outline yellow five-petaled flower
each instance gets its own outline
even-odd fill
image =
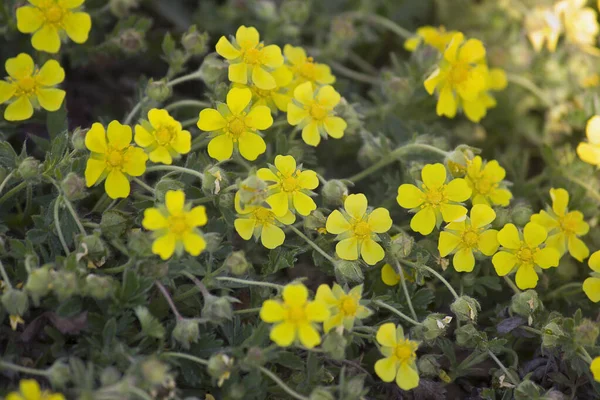
[[[304,285],[300,284],[287,284],[283,290],[283,302],[275,300],[266,300],[261,307],[260,316],[263,321],[276,324],[271,330],[270,337],[276,344],[282,347],[290,346],[297,338],[305,348],[313,348],[322,342],[319,332],[315,326],[315,322],[322,322],[328,319],[330,314],[326,304],[318,300],[308,301],[308,291]]]
[[[154,208],[149,208],[145,210],[142,224],[144,228],[154,232],[155,239],[152,248],[152,252],[160,256],[163,260],[167,260],[175,253],[182,254],[184,250],[193,256],[197,256],[206,248],[206,243],[198,227],[205,225],[208,221],[205,207],[200,205],[192,208],[190,203],[185,203],[185,193],[180,190],[168,190],[165,196],[165,204]]]
[[[291,85],[294,88],[303,83],[310,81],[314,88],[319,85],[332,85],[335,81],[335,76],[332,75],[330,67],[326,64],[316,63],[312,57],[307,57],[305,50],[301,47],[295,47],[286,43],[283,52],[286,60],[294,74],[294,80]]]
[[[326,334],[333,328],[342,327],[346,330],[352,330],[356,319],[363,319],[369,317],[373,312],[369,309],[361,304],[363,285],[356,286],[347,293],[336,282],[331,289],[327,284],[323,284],[318,287],[315,299],[322,302],[328,306],[331,313],[330,317],[324,322],[323,327]]]
[[[382,260],[385,255],[383,248],[375,241],[379,239],[377,234],[386,232],[392,227],[392,221],[388,210],[384,208],[377,208],[370,212],[367,211],[368,203],[365,194],[352,194],[347,197],[344,203],[344,212],[335,209],[328,217],[326,223],[326,228],[329,233],[338,235],[335,239],[340,241],[336,246],[336,252],[339,257],[346,260],[358,260],[359,254],[367,264],[373,265]]]
[[[11,392],[6,396],[5,400],[65,400],[64,395],[59,393],[54,393],[46,391],[42,391],[38,382],[32,379],[21,379],[18,392]]]
[[[191,135],[189,131],[183,130],[181,124],[168,114],[167,110],[155,109],[151,109],[148,113],[148,121],[142,120],[141,125],[135,125],[135,135],[134,139],[137,144],[145,149],[149,154],[150,161],[157,163],[172,164],[173,158],[180,158],[180,155],[189,153],[191,146]]]
[[[481,156],[477,156],[467,161],[467,165],[465,178],[472,191],[472,204],[500,205],[504,207],[508,206],[512,197],[512,193],[501,184],[506,176],[506,172],[495,159],[484,164]]]
[[[375,373],[385,382],[391,382],[395,380],[398,386],[404,390],[410,390],[418,386],[419,382],[419,376],[416,364],[416,351],[420,343],[405,338],[403,329],[399,324],[396,328],[393,323],[387,323],[380,326],[376,335],[377,342],[382,346],[379,351],[386,357],[375,362]]]

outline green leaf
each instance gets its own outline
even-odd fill
[[[274,362],[279,364],[289,369],[301,371],[305,369],[305,364],[304,360],[295,354],[291,352],[285,351],[281,351],[273,361]]]
[[[57,111],[47,113],[46,123],[47,129],[49,133],[51,139],[53,139],[62,133],[68,131],[68,123],[66,107],[66,103],[64,100],[61,106]]]
[[[159,339],[163,339],[165,335],[165,329],[157,318],[155,318],[145,306],[139,306],[135,308],[135,312],[140,322],[142,329],[142,331],[145,335]]]
[[[0,165],[9,168],[15,168],[17,164],[17,155],[13,148],[9,143],[5,141],[0,141]]]
[[[168,58],[171,56],[176,49],[176,45],[175,41],[170,33],[168,31],[167,35],[166,33],[162,42],[162,50],[167,57]]]
[[[269,259],[267,264],[262,268],[262,273],[269,275],[275,273],[280,270],[292,267],[296,260],[296,255],[302,252],[302,249],[298,248],[288,249],[282,247],[278,247],[278,248],[269,252]]]

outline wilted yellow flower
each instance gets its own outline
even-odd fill
[[[274,213],[279,216],[287,214],[290,210],[294,210],[301,215],[306,216],[316,209],[316,205],[313,199],[308,195],[312,194],[311,190],[316,188],[319,183],[318,177],[314,171],[310,170],[303,170],[297,166],[294,157],[287,155],[285,156],[279,155],[275,159],[275,165],[268,168],[262,168],[257,171],[257,176],[261,179],[267,182],[275,182],[269,186],[269,195],[266,200]]]
[[[464,178],[456,178],[446,184],[446,169],[443,164],[437,163],[426,165],[421,172],[422,181],[418,187],[411,184],[403,184],[398,189],[397,201],[400,206],[416,212],[410,223],[411,229],[424,235],[430,234],[436,225],[441,224],[442,220],[446,222],[458,221],[464,218],[467,212],[466,208],[458,203],[465,201],[471,196],[471,190]]]
[[[586,135],[589,142],[581,142],[577,148],[577,153],[581,160],[585,162],[596,166],[600,166],[600,116],[596,115],[589,119],[586,125]]]
[[[590,366],[590,371],[592,372],[594,379],[596,382],[600,382],[600,356],[594,358]]]
[[[263,246],[269,249],[273,249],[281,245],[285,239],[285,233],[278,225],[292,225],[295,221],[295,215],[289,210],[283,216],[279,217],[270,209],[257,205],[249,204],[242,206],[240,200],[239,192],[237,192],[234,199],[235,207],[238,217],[234,222],[234,226],[239,235],[245,240],[249,240],[254,236],[257,241],[259,237]]]
[[[551,52],[555,52],[560,35],[563,30],[563,25],[557,12],[549,7],[537,6],[525,17],[525,28],[528,37],[532,45],[536,52],[540,52],[546,43],[547,49]]]
[[[91,19],[89,14],[79,11],[79,7],[82,6],[85,0],[28,0],[32,6],[23,6],[16,9],[17,25],[18,30],[23,33],[33,33],[31,43],[36,50],[52,53],[56,53],[60,50],[61,40],[65,33],[70,39],[79,44],[86,43],[91,27]]]
[[[450,253],[455,252],[452,262],[455,270],[459,272],[472,272],[475,265],[474,252],[479,252],[487,256],[492,256],[497,250],[499,246],[497,237],[498,231],[489,228],[489,224],[496,218],[496,214],[492,208],[487,205],[481,204],[475,204],[470,211],[470,217],[460,222],[452,222],[445,226],[445,231],[440,232],[438,248],[441,257],[445,257]]]
[[[11,328],[14,332],[16,330],[19,324],[24,325],[24,321],[21,316],[17,315],[10,315],[9,318]]]
[[[323,327],[326,334],[333,328],[342,326],[346,330],[350,331],[353,327],[356,319],[363,319],[369,317],[372,313],[372,311],[360,303],[363,289],[363,285],[356,286],[347,293],[345,292],[343,288],[336,283],[334,283],[332,288],[325,284],[323,284],[318,287],[315,299],[327,305],[330,311],[330,317],[324,322]]]
[[[180,155],[189,153],[191,146],[191,135],[189,131],[183,130],[181,124],[168,114],[167,110],[155,109],[151,109],[148,113],[148,121],[142,121],[141,125],[135,125],[135,143],[144,148],[149,154],[150,161],[157,163],[172,164],[173,158],[180,158]]]
[[[276,88],[277,84],[272,72],[283,65],[284,60],[279,46],[275,45],[271,45],[265,46],[260,40],[259,32],[253,27],[247,27],[242,25],[238,28],[233,44],[223,35],[216,44],[216,49],[217,53],[227,59],[229,63],[228,75],[231,82],[242,84],[250,82],[260,89],[269,90]]]
[[[594,46],[596,42],[598,34],[600,30],[597,19],[597,13],[592,7],[586,7],[588,0],[563,0],[556,3],[555,8],[556,13],[562,18],[563,23],[567,40],[577,45],[584,46]]]
[[[457,32],[458,31],[446,31],[445,27],[441,26],[437,28],[432,26],[424,26],[417,29],[416,35],[406,40],[404,44],[405,49],[412,52],[418,48],[423,43],[434,48],[440,52],[444,52],[447,46]]]
[[[251,90],[252,94],[252,105],[259,105],[268,106],[273,114],[279,110],[280,111],[286,112],[288,104],[292,101],[292,92],[288,87],[294,76],[287,66],[281,66],[273,71],[272,74],[277,85],[272,89],[267,90],[258,88],[257,86],[250,84],[234,84],[234,87],[247,88]]]
[[[523,290],[537,287],[538,276],[535,270],[535,265],[545,269],[558,266],[560,255],[557,249],[548,246],[542,247],[547,237],[546,229],[540,225],[533,222],[530,222],[525,225],[522,236],[514,224],[506,224],[498,233],[497,237],[500,245],[504,248],[493,256],[492,261],[496,271],[499,276],[505,276],[517,268],[516,279],[516,283],[519,288]]]
[[[208,144],[208,152],[211,157],[220,161],[230,159],[235,146],[243,157],[250,161],[254,161],[258,156],[266,151],[266,144],[257,131],[269,128],[273,122],[269,107],[261,105],[252,107],[248,112],[246,111],[251,105],[252,94],[249,88],[232,88],[227,95],[226,104],[220,103],[216,109],[205,109],[200,112],[197,125],[200,130],[214,133],[215,135]]]
[[[94,123],[86,135],[85,140],[86,148],[92,152],[87,162],[85,173],[86,183],[88,188],[105,179],[105,189],[108,196],[114,199],[128,197],[130,190],[128,176],[139,177],[145,172],[148,155],[140,148],[131,145],[132,131],[130,126],[123,125],[116,121],[112,121],[108,126],[107,132],[101,123]]]
[[[340,241],[336,246],[336,252],[339,257],[345,260],[357,260],[360,255],[367,264],[374,265],[385,257],[384,249],[376,242],[378,233],[385,233],[391,228],[392,222],[388,210],[384,208],[377,208],[370,212],[367,211],[368,203],[364,194],[351,194],[345,200],[343,213],[336,209],[327,217],[326,228],[329,233],[338,235],[335,239]]]
[[[158,255],[164,260],[169,259],[175,252],[180,255],[185,251],[193,256],[197,256],[206,248],[206,243],[198,228],[205,225],[208,221],[205,206],[191,207],[191,203],[185,203],[185,193],[181,190],[168,190],[165,196],[165,204],[155,208],[149,208],[145,210],[142,224],[144,228],[154,232],[155,239],[152,248],[152,252]]]
[[[476,156],[471,160],[467,160],[467,167],[465,179],[472,191],[472,204],[500,205],[504,207],[508,206],[512,197],[512,193],[501,184],[506,175],[505,169],[500,166],[498,162],[494,160],[484,163],[480,156]]]
[[[305,50],[301,47],[297,47],[287,44],[284,47],[284,55],[288,64],[294,75],[292,86],[294,88],[303,83],[307,82],[311,82],[314,87],[321,85],[332,85],[335,81],[335,76],[332,75],[330,67],[326,64],[316,63],[312,57],[307,57]]]
[[[340,102],[341,96],[332,86],[328,85],[313,90],[313,85],[309,82],[305,82],[294,89],[294,100],[288,104],[287,117],[288,123],[293,126],[300,125],[302,128],[302,137],[305,143],[312,146],[317,146],[320,142],[322,137],[326,138],[328,135],[336,139],[343,137],[347,124],[343,119],[337,116],[334,111],[335,106]]]
[[[475,100],[469,101],[463,99],[460,104],[465,114],[469,120],[478,123],[486,116],[488,109],[494,108],[497,104],[496,100],[491,93],[493,91],[501,91],[505,89],[507,85],[507,79],[505,71],[499,68],[489,69],[484,69],[486,86]]]
[[[19,391],[10,393],[6,396],[5,400],[65,400],[65,398],[62,394],[58,393],[54,393],[47,391],[42,391],[37,381],[30,379],[22,379],[20,382]]]
[[[579,261],[582,261],[589,256],[589,249],[579,237],[587,234],[589,230],[589,226],[584,220],[583,214],[579,211],[568,211],[569,195],[567,191],[561,188],[557,189],[552,188],[550,191],[550,196],[552,200],[552,208],[547,212],[543,210],[540,213],[532,215],[531,221],[539,224],[547,229],[549,236],[546,242],[547,245],[555,248],[559,251],[561,256],[565,253],[567,248],[572,256]]]
[[[318,300],[308,301],[308,291],[304,285],[300,284],[287,284],[282,292],[283,302],[274,300],[266,300],[261,307],[260,316],[264,322],[277,324],[271,330],[270,337],[276,344],[282,347],[290,346],[297,338],[305,348],[313,348],[321,343],[321,338],[319,332],[315,326],[315,322],[322,322],[328,319],[330,314],[327,305]]]
[[[416,351],[420,343],[404,338],[403,328],[399,325],[396,328],[393,323],[387,323],[380,326],[376,335],[377,342],[381,345],[380,351],[386,358],[381,359],[376,362],[374,368],[377,375],[385,382],[391,382],[395,380],[398,386],[404,390],[410,390],[418,386],[419,382],[419,376],[416,364]]]
[[[16,57],[7,59],[5,68],[9,76],[4,80],[0,80],[0,104],[10,102],[4,113],[4,118],[8,121],[19,121],[29,119],[33,114],[33,110],[40,107],[48,111],[55,111],[59,109],[66,95],[64,90],[53,88],[64,80],[65,72],[58,62],[54,60],[49,60],[39,69],[35,66],[32,58],[28,54],[22,53]]]
[[[439,96],[436,111],[439,116],[455,117],[460,104],[464,102],[472,102],[478,99],[482,91],[486,89],[487,81],[485,59],[486,51],[482,42],[476,39],[465,40],[463,33],[456,33],[443,53],[443,57],[437,69],[425,80],[424,85],[427,91],[432,96],[437,89]]]
[[[382,267],[381,274],[381,278],[384,283],[389,286],[394,286],[398,284],[401,280],[401,276],[398,271],[391,266],[391,265],[387,263]],[[401,266],[399,267],[403,269],[404,276],[407,282],[413,282],[414,278],[413,273],[408,271]]]

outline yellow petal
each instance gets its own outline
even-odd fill
[[[209,156],[219,161],[230,159],[233,152],[233,142],[231,138],[224,134],[222,134],[215,137],[209,142],[208,147],[208,152]]]
[[[546,240],[547,236],[547,232],[545,228],[533,222],[530,222],[525,225],[523,233],[524,237],[524,241],[531,247],[537,247]]]
[[[330,314],[327,304],[323,302],[316,300],[318,301],[312,301],[307,304],[305,309],[308,320],[314,322],[322,322],[329,318]]]
[[[1,104],[7,101],[12,98],[15,93],[17,89],[17,87],[15,84],[11,84],[6,81],[2,80],[0,80],[0,104]]]
[[[443,164],[439,163],[434,164],[429,164],[424,167],[421,172],[422,180],[425,186],[429,189],[438,189],[442,187],[445,183],[446,179],[446,169]]]
[[[313,121],[307,125],[303,128],[302,133],[302,138],[306,144],[316,147],[320,143],[321,139],[317,122]]]
[[[474,266],[475,262],[474,256],[472,250],[467,248],[463,248],[456,253],[453,258],[453,263],[454,269],[458,272],[469,272],[473,271]]]
[[[249,48],[253,48],[259,44],[260,38],[258,31],[253,27],[247,27],[243,25],[238,28],[236,32],[236,41],[240,47],[245,48],[243,49]]]
[[[344,132],[347,127],[347,123],[343,119],[339,117],[329,117],[324,120],[324,127],[326,132],[332,137],[336,139],[340,139],[344,136]]]
[[[389,264],[385,264],[382,269],[381,272],[381,278],[384,283],[389,286],[393,286],[397,285],[400,281],[401,277],[400,276],[393,267]]]
[[[299,191],[295,191],[293,195],[293,204],[295,209],[300,215],[307,216],[314,210],[317,208],[317,207],[313,199],[309,196]]]
[[[20,53],[19,55],[13,58],[9,58],[5,63],[5,68],[10,77],[19,80],[24,78],[29,77],[33,74],[35,66],[32,57],[25,53]]]
[[[142,147],[148,147],[154,143],[155,141],[154,137],[144,128],[140,125],[136,125],[135,128],[135,133],[134,140],[136,144]]]
[[[282,229],[278,227],[273,224],[264,224],[262,229],[261,236],[261,242],[263,246],[269,249],[273,249],[279,246],[284,243],[285,238],[285,234]]]
[[[160,163],[168,165],[172,164],[172,157],[170,153],[166,147],[162,146],[159,146],[149,153],[149,158],[152,162],[156,163]]]
[[[376,339],[379,344],[386,347],[395,347],[397,343],[396,336],[396,326],[392,322],[383,324],[379,327],[376,335]]]
[[[225,36],[221,36],[216,45],[216,52],[223,57],[228,60],[232,60],[240,57],[241,53],[238,49],[235,48]]]
[[[491,229],[485,231],[480,234],[478,242],[478,248],[483,254],[487,256],[491,256],[498,250],[499,244],[497,237],[498,231]]]
[[[287,107],[287,120],[290,125],[294,126],[300,124],[305,118],[309,117],[309,113],[303,108],[299,107],[293,103],[289,103]]]
[[[336,244],[336,254],[341,258],[345,260],[357,260],[359,253],[359,247],[357,239],[354,237],[353,237],[342,240]]]
[[[514,267],[517,262],[517,258],[514,254],[503,251],[500,251],[493,256],[492,261],[497,274],[500,276],[504,276],[508,274],[512,271]]]
[[[155,230],[163,229],[168,227],[168,222],[164,215],[156,208],[149,208],[144,211],[144,217],[142,223],[142,225],[145,229],[154,231]]]
[[[289,284],[284,287],[282,295],[284,302],[287,306],[303,306],[307,303],[308,295],[308,291],[306,287],[302,284],[298,283],[292,283],[294,284]]]
[[[423,235],[429,235],[433,230],[436,224],[436,216],[434,211],[429,207],[427,207],[422,209],[411,219],[410,226],[413,231],[421,233]]]
[[[600,165],[600,145],[596,144],[592,145],[588,143],[580,143],[577,148],[577,153],[581,160],[587,163],[594,165]]]
[[[36,75],[36,79],[39,84],[46,86],[53,86],[58,84],[64,81],[65,75],[65,71],[56,60],[49,60],[44,64],[40,70]]]
[[[482,59],[486,57],[486,52],[485,48],[483,44],[480,40],[474,39],[469,39],[463,44],[459,50],[458,59],[466,63],[475,63]]]
[[[120,171],[114,169],[108,173],[105,183],[105,189],[108,196],[113,199],[121,198],[125,198],[129,196],[130,190],[130,185],[129,181],[124,174]]]
[[[590,366],[590,370],[592,373],[595,381],[600,382],[600,357],[595,357],[592,362]]]
[[[169,233],[158,238],[153,242],[152,251],[155,254],[160,255],[161,259],[166,260],[170,258],[173,254],[175,250],[176,244],[176,239],[175,235]]]
[[[41,10],[35,7],[23,6],[16,9],[17,26],[18,30],[23,33],[32,33],[36,31],[41,27],[45,20],[44,15]]]
[[[98,123],[94,123],[91,128],[86,134],[85,139],[85,144],[87,149],[93,152],[102,154],[106,153],[107,148],[106,135],[105,130],[102,124]]]
[[[451,204],[443,203],[440,207],[443,219],[447,222],[451,222],[463,219],[467,212],[466,208],[460,205]]]
[[[125,157],[125,161],[123,165],[123,172],[131,176],[141,176],[145,172],[146,168],[146,163],[148,159],[148,155],[140,148],[134,147],[130,147],[126,152]]]
[[[518,268],[515,279],[516,284],[519,289],[524,290],[536,287],[539,279],[537,274],[532,264],[523,264]]]
[[[287,192],[280,192],[269,196],[266,200],[275,215],[281,216],[285,215],[288,211],[289,207],[289,198]]]
[[[583,290],[587,296],[592,302],[596,303],[600,301],[600,278],[591,277],[586,279],[583,283]]]
[[[326,223],[326,229],[329,233],[336,234],[340,234],[347,231],[351,229],[350,224],[339,210],[334,210],[328,217]],[[599,261],[599,267],[600,265],[600,257],[598,257]]]
[[[54,25],[48,24],[44,24],[41,29],[34,33],[32,37],[32,44],[35,49],[39,51],[44,51],[50,53],[56,53],[59,51],[61,44],[60,37],[58,32]]]
[[[257,88],[264,90],[271,90],[276,88],[276,83],[275,79],[271,73],[267,71],[262,67],[258,65],[255,65],[252,70],[252,82]]]
[[[285,177],[292,175],[296,171],[297,165],[295,160],[292,156],[288,155],[285,156],[279,155],[275,157],[275,166],[279,172],[281,172]]]
[[[517,249],[521,246],[521,241],[519,237],[519,232],[514,224],[509,223],[504,226],[498,233],[497,238],[499,242],[503,247],[511,249]]]
[[[274,69],[282,66],[284,61],[280,47],[276,45],[270,45],[263,47],[260,53],[262,64]]]
[[[230,64],[228,70],[228,79],[232,82],[242,84],[246,84],[248,80],[248,65],[243,62],[234,64]]]
[[[578,238],[574,235],[570,235],[568,239],[568,245],[569,253],[576,259],[581,262],[589,256],[589,249],[582,240]]]
[[[445,85],[440,91],[438,100],[436,110],[437,115],[442,116],[446,116],[449,118],[455,118],[457,111],[457,102],[454,94],[451,87],[449,85]]]
[[[323,323],[323,328],[326,334],[327,333],[332,329],[335,328],[344,324],[344,316],[342,313],[338,313],[327,320]]]
[[[233,88],[228,92],[226,101],[229,109],[234,115],[238,115],[242,113],[249,104],[250,104],[252,96],[250,89],[246,88]]]
[[[198,256],[206,247],[206,243],[202,236],[193,232],[189,232],[184,235],[183,240],[184,248],[190,255],[194,256]]]
[[[197,125],[200,130],[209,132],[214,131],[220,130],[227,126],[227,122],[223,116],[215,109],[203,109],[199,115],[199,119]]]
[[[419,376],[415,366],[413,363],[412,365],[405,362],[400,364],[396,377],[396,384],[403,390],[410,390],[416,388],[419,384]]]
[[[539,266],[544,269],[552,267],[557,267],[559,263],[560,255],[557,249],[550,247],[546,247],[535,252],[534,257],[534,262]]]
[[[388,210],[380,207],[374,210],[369,214],[368,219],[368,223],[370,228],[373,232],[380,233],[384,233],[388,231],[391,227],[393,222],[391,218]]]
[[[73,9],[78,7],[82,5],[83,4],[85,0],[58,0],[58,4],[63,7],[69,9]]]
[[[87,186],[90,187],[97,183],[99,179],[104,172],[106,168],[106,162],[103,160],[97,160],[90,157],[87,161],[85,173],[86,183]]]
[[[250,161],[256,160],[259,155],[263,154],[266,150],[266,144],[261,136],[257,134],[250,132],[246,132],[239,137],[238,143],[239,151],[242,156],[246,159]]]
[[[383,248],[376,242],[370,238],[367,238],[362,241],[361,248],[360,252],[363,259],[366,263],[370,265],[374,265],[385,257],[385,253]]]
[[[438,67],[424,82],[424,86],[427,92],[431,95],[433,94],[441,79],[440,69]]]
[[[591,144],[600,144],[600,116],[596,115],[589,119],[586,125],[586,135],[588,139]]]
[[[73,13],[69,13],[63,20],[64,28],[66,32],[70,39],[79,44],[85,43],[88,39],[88,36],[91,29],[91,20],[90,15],[84,12],[77,12]]]
[[[28,119],[33,115],[33,107],[29,99],[25,95],[17,98],[14,102],[10,103],[5,110],[4,116],[7,121],[20,121]]]
[[[189,211],[186,215],[186,223],[193,227],[205,226],[208,221],[206,210],[205,206],[196,206]]]
[[[260,318],[265,322],[269,323],[273,323],[281,321],[284,319],[286,314],[283,305],[279,301],[271,300],[267,300],[263,302],[260,312]]]
[[[556,189],[552,188],[550,191],[550,196],[553,202],[552,207],[553,211],[559,216],[565,216],[567,209],[569,200],[569,196],[568,192],[564,189],[560,188]]]
[[[248,240],[252,237],[256,224],[256,220],[252,218],[239,218],[234,221],[234,226],[237,232],[244,240]]]
[[[123,125],[115,120],[110,123],[107,128],[107,133],[108,143],[112,146],[120,150],[127,148],[130,144],[132,140],[132,131],[131,127],[127,125]]]
[[[61,106],[65,97],[66,92],[63,90],[52,88],[44,89],[42,88],[37,91],[37,98],[39,103],[42,108],[50,112],[57,111]]]
[[[474,228],[482,228],[482,227],[492,223],[496,217],[495,211],[491,207],[482,204],[478,204],[473,206],[470,212],[470,216],[471,224]]]
[[[19,389],[21,393],[25,398],[27,400],[36,400],[42,398],[42,393],[39,385],[37,381],[32,379],[24,379],[20,381]]]
[[[273,327],[270,333],[270,337],[278,346],[282,347],[286,347],[292,344],[296,337],[296,327],[294,324],[287,322],[282,322]]]
[[[504,207],[508,206],[512,198],[512,194],[509,190],[505,189],[494,189],[489,195],[490,198],[494,205],[498,205]]]
[[[344,208],[347,213],[353,218],[360,221],[363,217],[365,215],[368,203],[365,195],[361,193],[357,194],[353,194],[348,196],[344,202]]]
[[[294,88],[294,98],[302,104],[306,105],[312,102],[313,98],[313,88],[311,82],[306,82]]]
[[[382,381],[387,382],[392,382],[396,376],[397,370],[397,363],[396,358],[392,357],[388,357],[379,360],[375,363],[374,368],[377,375]]]
[[[246,125],[254,129],[260,130],[264,130],[269,128],[273,123],[273,119],[269,107],[265,106],[254,106],[251,110],[246,117],[245,121]]]
[[[277,216],[276,214],[275,218],[281,223],[285,225],[290,225],[294,223],[295,223],[295,214],[288,210],[288,213],[283,216]]]
[[[467,200],[471,195],[472,191],[468,184],[466,180],[461,178],[456,178],[458,179],[454,179],[447,184],[445,188],[445,192],[448,199],[455,202],[462,202]]]
[[[487,162],[483,170],[484,175],[490,178],[494,182],[499,182],[503,180],[506,176],[506,172],[504,168],[502,168],[496,160],[492,160]]]
[[[596,272],[600,272],[600,249],[592,254],[588,261],[588,265],[592,270]]]
[[[319,185],[319,181],[316,172],[309,170],[304,170],[297,176],[297,181],[301,188],[310,190],[315,189]]]
[[[445,257],[449,254],[454,251],[461,241],[460,237],[454,234],[449,232],[444,231],[440,233],[438,245],[438,250],[441,257]]]
[[[340,102],[341,96],[331,85],[327,85],[320,88],[316,97],[319,104],[323,106],[328,109],[332,109]]]
[[[402,184],[398,189],[398,195],[396,199],[399,205],[404,208],[410,209],[418,207],[423,203],[423,199],[424,195],[422,191],[414,185],[410,184]]]
[[[165,205],[170,215],[180,215],[183,211],[185,204],[185,195],[184,191],[180,190],[168,190],[165,196]]]

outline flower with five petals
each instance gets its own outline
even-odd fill
[[[512,194],[509,190],[505,188],[502,182],[506,175],[505,169],[501,167],[497,161],[493,160],[484,163],[480,156],[476,156],[471,160],[467,160],[467,165],[465,179],[472,191],[472,204],[476,204],[497,205],[505,207],[509,205],[509,203],[512,198]]]
[[[335,282],[331,289],[327,284],[323,284],[318,287],[315,299],[322,302],[328,306],[330,311],[330,317],[323,323],[324,332],[327,333],[333,328],[342,327],[346,330],[350,331],[353,327],[356,319],[363,319],[368,317],[372,314],[371,310],[361,304],[363,285],[356,286],[346,293],[342,287]]]
[[[376,336],[376,340],[381,346],[380,351],[386,357],[376,362],[374,368],[377,375],[385,382],[391,382],[395,380],[397,385],[404,390],[410,390],[418,386],[419,382],[419,376],[416,364],[416,352],[420,342],[413,341],[404,337],[403,329],[399,324],[396,328],[393,323],[385,323],[379,327]]]
[[[145,149],[149,154],[149,161],[171,165],[174,157],[179,159],[180,155],[189,153],[191,146],[191,135],[189,131],[183,130],[181,124],[168,114],[167,110],[155,109],[151,109],[148,113],[148,121],[142,121],[140,125],[135,125],[135,135],[134,139],[137,144]]]
[[[21,379],[18,392],[12,392],[8,394],[5,398],[5,400],[65,400],[64,395],[59,393],[54,393],[46,391],[42,391],[37,381],[32,379]]]
[[[312,57],[307,57],[305,50],[301,47],[297,47],[287,44],[284,47],[283,51],[286,61],[293,73],[295,78],[291,86],[294,88],[305,82],[311,82],[314,87],[321,85],[332,85],[336,80],[334,75],[332,75],[330,67],[326,64],[316,63]]]

